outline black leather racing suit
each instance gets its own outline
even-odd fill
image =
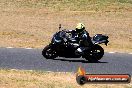
[[[78,42],[80,47],[75,51],[75,52],[79,54],[79,53],[83,53],[83,51],[87,49],[88,50],[90,50],[93,45],[92,40],[91,42],[91,37],[90,37],[88,32],[85,30],[83,32],[79,33],[77,33],[78,38],[77,39]]]
[[[90,37],[88,32],[84,30],[83,32],[78,34],[78,41],[80,45],[80,47],[91,47],[93,44],[91,40],[91,37]]]

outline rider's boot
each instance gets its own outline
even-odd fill
[[[83,49],[84,48],[79,47],[81,48],[78,48],[75,52],[76,55],[83,55],[84,54]]]

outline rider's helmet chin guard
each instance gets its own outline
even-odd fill
[[[78,33],[82,33],[85,29],[85,25],[82,23],[78,23],[76,27],[76,32]]]

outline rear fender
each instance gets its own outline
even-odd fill
[[[96,34],[92,39],[93,44],[105,44],[107,47],[108,41],[109,43],[108,39],[109,37],[105,35],[100,34]]]

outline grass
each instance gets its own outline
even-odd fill
[[[0,29],[0,46],[2,47],[6,47],[10,46],[15,47],[27,47],[38,48],[42,48],[49,43],[53,34],[57,31],[58,31],[58,25],[61,23],[63,26],[63,28],[70,29],[74,29],[77,23],[81,22],[85,23],[87,30],[90,34],[90,36],[92,36],[98,33],[107,34],[110,38],[109,37],[110,42],[108,46],[109,47],[102,46],[104,47],[106,51],[111,51],[128,52],[132,52],[132,35],[131,37],[132,31],[131,32],[132,26],[132,1],[130,0],[49,0],[51,1],[45,0],[0,0],[0,22],[1,20]]]
[[[46,8],[55,10],[60,11],[66,10],[73,11],[89,11],[89,10],[93,11],[108,10],[112,10],[114,9],[119,11],[124,9],[127,10],[125,9],[129,10],[130,9],[131,11],[132,5],[131,7],[132,1],[130,0],[49,0],[51,1],[47,0],[7,0],[9,1],[5,0],[0,0],[1,4],[2,9],[3,8],[8,7],[13,7],[18,8],[23,7],[21,8],[25,7],[24,8],[26,7],[31,8]]]
[[[82,86],[81,86],[77,84],[75,79],[76,75],[75,73],[67,73],[69,72],[65,73],[53,72],[37,71],[33,71],[19,70],[3,69],[1,69],[0,72],[0,88],[79,88],[77,87],[82,88],[114,88],[112,87],[119,88],[131,88],[132,86],[131,82],[130,84],[86,84]]]
[[[10,10],[6,9],[0,11],[1,17],[0,21],[2,22],[0,25],[0,46],[2,47],[6,47],[10,46],[15,47],[27,47],[38,48],[42,48],[49,43],[53,34],[57,31],[58,31],[58,26],[60,22],[63,26],[63,28],[70,29],[74,29],[76,25],[76,23],[81,22],[85,23],[87,30],[90,34],[90,36],[92,36],[98,33],[107,34],[109,37],[110,42],[109,43],[108,47],[102,46],[106,49],[105,50],[112,51],[114,50],[126,52],[131,52],[132,50],[132,43],[131,45],[132,38],[131,33],[132,35],[132,30],[131,32],[132,27],[131,22],[132,24],[132,17],[131,12],[123,12],[125,13],[119,12],[104,12],[106,13],[98,12],[90,12],[66,11],[56,12],[48,11],[44,9],[16,9]]]

